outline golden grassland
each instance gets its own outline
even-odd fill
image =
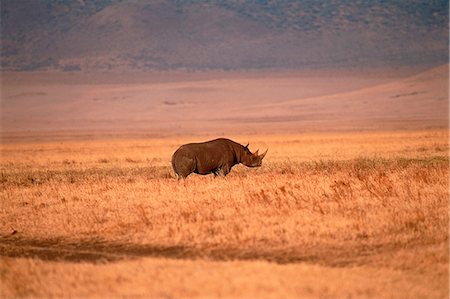
[[[249,144],[252,150],[270,148],[261,169],[236,166],[226,178],[192,175],[185,180],[174,179],[170,166],[170,155],[183,143],[208,139],[181,137],[146,139],[47,141],[3,143],[0,178],[0,272],[2,297],[70,296],[75,297],[136,296],[153,297],[294,298],[298,297],[435,298],[448,297],[448,210],[449,184],[448,131],[419,131],[411,132],[323,133],[289,135],[230,136],[236,141]]]

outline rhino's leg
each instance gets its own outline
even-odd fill
[[[225,177],[230,171],[230,168],[226,166],[223,166],[215,172],[214,173],[215,176],[221,176]]]

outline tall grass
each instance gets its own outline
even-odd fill
[[[302,262],[337,267],[368,265],[399,270],[404,269],[423,275],[425,280],[436,280],[442,284],[448,284],[448,255],[448,146],[446,132],[413,132],[357,135],[279,136],[257,137],[256,145],[271,147],[262,168],[252,169],[237,165],[226,178],[193,175],[184,180],[177,180],[172,176],[169,159],[179,140],[145,140],[97,142],[71,142],[64,144],[5,144],[0,177],[0,232],[5,241],[5,256],[33,256],[48,258],[49,253],[29,248],[52,246],[64,261],[68,251],[74,256],[70,260],[82,259],[87,255],[102,255],[108,259],[147,256],[189,259],[238,260],[265,260],[284,264]],[[408,250],[408,258],[394,258],[404,250]],[[367,142],[372,145],[365,155],[360,155]],[[20,252],[12,250],[18,246],[25,248]],[[113,146],[118,150],[113,152],[108,149]],[[436,274],[432,269],[441,266]]]

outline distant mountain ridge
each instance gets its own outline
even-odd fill
[[[132,70],[237,70],[275,68],[288,69],[334,67],[357,67],[419,65],[436,65],[448,62],[448,1],[349,1],[345,0],[313,1],[209,1],[173,0],[165,1],[122,1],[118,0],[66,1],[1,0],[1,70],[54,70],[77,71]]]

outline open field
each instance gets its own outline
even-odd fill
[[[78,73],[2,73],[2,117],[1,122],[3,137],[14,136],[19,132],[30,132],[41,135],[48,131],[85,132],[103,136],[105,131],[121,136],[144,135],[156,137],[167,136],[242,134],[269,134],[329,131],[368,130],[409,130],[440,129],[448,127],[448,65],[443,65],[430,70],[413,69],[347,70],[327,70],[239,73],[133,73],[129,74],[105,73],[90,74]]]
[[[178,146],[189,141],[203,141],[206,137],[179,137],[123,139],[14,142],[14,137],[1,145],[0,200],[0,294],[4,297],[68,296],[81,297],[142,296],[156,298],[191,297],[255,298],[342,297],[391,298],[448,298],[448,204],[449,190],[448,131],[444,130],[254,135],[227,136],[241,143],[249,143],[252,150],[270,148],[262,168],[252,169],[237,165],[225,179],[208,176],[191,176],[185,180],[173,179],[170,166],[170,156]]]

